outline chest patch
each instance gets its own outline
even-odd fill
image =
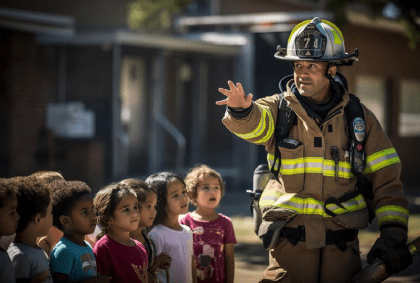
[[[314,137],[314,147],[322,147],[322,138],[320,137]]]

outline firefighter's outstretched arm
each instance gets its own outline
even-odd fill
[[[219,88],[218,91],[227,97],[226,98],[225,100],[217,101],[216,104],[219,105],[226,105],[233,108],[241,108],[245,109],[250,107],[252,103],[252,99],[253,95],[251,94],[246,95],[241,83],[237,83],[236,85],[230,80],[229,79],[228,84],[230,89],[228,90],[223,88]]]

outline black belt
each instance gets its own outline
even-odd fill
[[[356,240],[358,235],[358,229],[335,230],[327,229],[326,232],[326,245],[330,245],[335,244],[342,251],[346,251],[347,247],[346,243]],[[298,228],[283,227],[281,232],[280,237],[284,237],[288,239],[288,240],[292,245],[296,245],[298,241],[305,241],[305,226],[298,226]]]

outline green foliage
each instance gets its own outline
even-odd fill
[[[140,30],[158,32],[166,32],[170,30],[172,23],[172,16],[181,12],[192,0],[134,0],[129,5],[129,14],[128,23],[130,28]]]
[[[361,4],[369,10],[372,17],[378,17],[382,16],[382,12],[387,3],[392,3],[401,10],[401,14],[398,20],[405,26],[406,33],[410,40],[410,47],[414,49],[419,46],[420,40],[420,25],[416,22],[419,18],[420,14],[420,2],[411,0],[343,0],[339,1],[333,0],[328,0],[327,8],[336,15],[336,24],[339,26],[344,26],[347,22],[345,12],[346,7],[356,4]]]

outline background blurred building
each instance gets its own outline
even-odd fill
[[[99,0],[93,1],[0,0],[0,51],[2,80],[0,84],[1,121],[0,172],[2,177],[29,174],[38,170],[58,170],[68,179],[77,179],[85,181],[95,188],[110,181],[128,177],[145,177],[160,170],[171,170],[183,175],[188,168],[198,163],[206,163],[220,171],[233,189],[251,185],[253,169],[266,159],[263,148],[248,144],[227,131],[221,122],[225,109],[215,105],[215,101],[223,98],[216,89],[227,86],[227,80],[241,81],[247,92],[252,92],[255,98],[278,93],[278,80],[293,72],[289,64],[273,59],[277,45],[285,46],[291,29],[299,22],[317,16],[334,22],[336,15],[326,11],[326,0],[276,0],[254,1],[240,0],[198,1],[191,3],[186,12],[175,19],[173,33],[159,34],[132,31],[127,27],[128,1]],[[365,104],[373,110],[397,149],[403,164],[403,179],[407,184],[420,181],[419,167],[420,103],[420,74],[416,69],[420,62],[420,52],[409,48],[409,41],[400,22],[383,18],[373,19],[360,10],[347,10],[349,23],[341,28],[345,38],[347,52],[360,51],[360,60],[351,67],[342,67],[338,70],[348,78],[350,92],[357,94]]]

